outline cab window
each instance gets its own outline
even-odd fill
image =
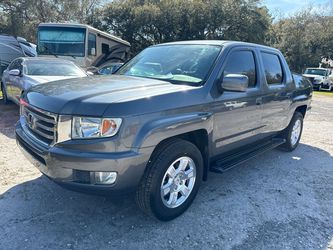
[[[227,63],[224,70],[224,76],[225,76],[229,74],[240,74],[245,75],[249,78],[249,83],[248,88],[252,88],[256,86],[256,65],[253,53],[254,52],[245,50],[243,51],[238,51],[232,52],[230,56],[228,58]]]
[[[281,63],[279,58],[278,55],[264,52],[261,52],[265,72],[266,80],[268,85],[281,84],[283,83],[283,72]]]

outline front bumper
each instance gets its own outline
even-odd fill
[[[110,153],[102,152],[90,152],[88,142],[85,149],[74,149],[72,144],[70,149],[61,143],[55,146],[47,147],[40,143],[24,130],[19,121],[16,126],[16,140],[19,147],[28,160],[45,175],[57,183],[70,189],[87,192],[105,192],[114,194],[119,193],[125,193],[133,191],[137,187],[145,169],[146,164],[153,150],[149,148],[140,152],[136,151],[114,152]],[[97,171],[117,172],[117,178],[115,183],[111,185],[105,185],[95,184],[94,174],[92,174]]]

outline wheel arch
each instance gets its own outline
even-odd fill
[[[209,135],[206,129],[199,129],[197,130],[188,132],[180,134],[167,138],[166,138],[158,143],[155,148],[151,155],[151,157],[153,156],[156,151],[172,142],[173,141],[177,139],[188,141],[192,143],[198,148],[202,155],[203,161],[203,180],[207,180],[209,167]]]
[[[302,114],[303,118],[305,117],[307,110],[307,105],[303,105],[298,107],[295,109],[295,112],[298,112]]]

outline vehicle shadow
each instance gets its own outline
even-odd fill
[[[5,105],[2,100],[2,98],[0,98],[0,133],[1,133],[10,138],[14,139],[15,137],[15,131],[14,133],[15,123],[18,121],[19,117],[19,107],[13,103],[10,103]]]
[[[160,222],[145,215],[138,209],[132,196],[117,198],[87,195],[65,190],[44,177],[39,177],[33,180],[16,185],[0,195],[0,249],[20,248],[25,247],[29,249],[45,248],[60,249],[95,249],[116,248],[136,249],[153,247],[164,248],[202,248],[245,249],[272,248],[276,249],[287,248],[312,249],[320,246],[327,247],[333,235],[333,221],[332,208],[333,194],[332,155],[326,151],[309,145],[301,144],[298,149],[291,153],[284,153],[274,150],[245,163],[221,175],[210,173],[208,181],[204,183],[195,201],[185,214],[170,222]]]

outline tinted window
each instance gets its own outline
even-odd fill
[[[264,53],[261,53],[263,61],[265,72],[267,83],[268,84],[281,84],[283,80],[283,73],[281,64],[278,56],[274,54],[266,53],[262,52]]]
[[[249,80],[249,87],[255,87],[256,83],[256,70],[254,56],[252,52],[250,51],[234,51],[228,58],[228,60],[226,66],[224,70],[224,76],[228,75],[229,74],[240,74],[248,76]]]
[[[107,44],[102,43],[102,54],[108,54],[109,52],[109,45]]]
[[[88,38],[88,55],[94,55],[96,54],[96,35],[91,33],[89,33]],[[95,49],[95,53],[94,54],[92,53],[92,49]]]

